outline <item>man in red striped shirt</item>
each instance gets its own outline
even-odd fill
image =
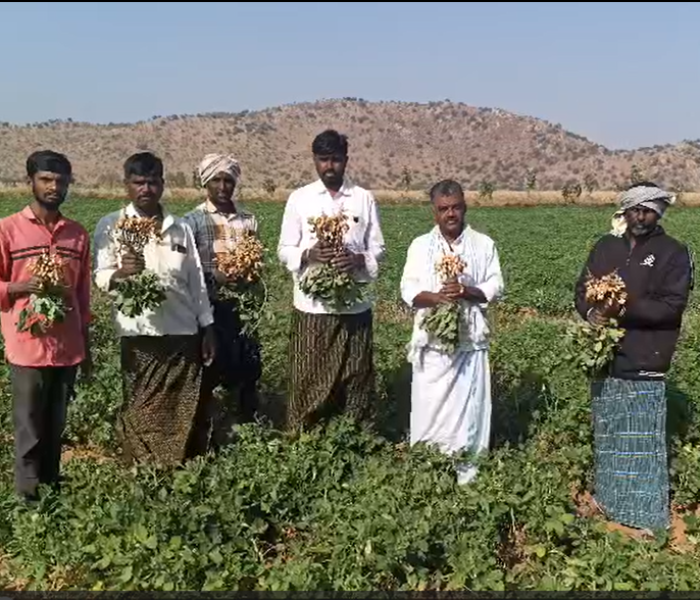
[[[68,403],[72,396],[78,364],[82,366],[82,374],[88,377],[91,369],[88,329],[90,318],[90,241],[88,232],[78,223],[63,216],[59,209],[66,199],[72,176],[72,167],[66,156],[46,149],[33,153],[26,161],[27,173],[34,197],[33,202],[21,211],[0,220],[0,322],[5,345],[5,354],[10,367],[12,384],[15,455],[15,485],[17,493],[29,500],[36,499],[38,484],[58,485],[62,435],[64,430]],[[48,288],[33,271],[36,259],[51,256],[59,258],[61,279],[53,288]],[[52,321],[44,319],[37,297],[45,301],[47,289],[58,290],[55,306],[63,306],[63,316]],[[44,324],[44,328],[27,328],[24,323],[27,311],[33,311]]]

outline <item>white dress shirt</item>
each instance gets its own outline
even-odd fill
[[[162,304],[154,310],[147,310],[141,316],[129,318],[115,310],[115,325],[119,336],[140,336],[187,335],[196,334],[198,329],[213,324],[213,315],[205,283],[201,261],[191,229],[183,220],[169,213],[163,207],[162,239],[159,243],[151,240],[144,249],[145,268],[157,274],[165,288],[166,298]],[[129,204],[126,208],[103,217],[96,227],[94,242],[94,283],[103,291],[108,292],[112,276],[121,267],[121,258],[114,234],[117,221],[123,216],[141,216],[133,205]]]
[[[320,314],[338,313],[299,290],[299,280],[312,265],[301,266],[303,252],[315,246],[317,240],[310,227],[308,220],[323,214],[332,215],[344,212],[349,216],[349,229],[345,235],[346,246],[351,252],[364,254],[365,266],[355,277],[359,281],[369,283],[377,279],[380,261],[384,258],[385,246],[376,202],[372,192],[346,181],[334,198],[320,179],[292,192],[285,206],[278,248],[278,258],[292,274],[294,285],[293,303],[295,308],[304,312]],[[371,309],[371,301],[367,300],[340,311],[344,314],[356,314]]]

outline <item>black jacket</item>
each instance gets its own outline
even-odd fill
[[[608,274],[616,269],[626,285],[628,296],[626,311],[619,320],[619,325],[627,330],[608,372],[612,376],[627,379],[648,379],[651,373],[666,373],[669,369],[679,336],[684,311],[694,284],[694,265],[690,252],[686,246],[665,233],[659,225],[652,234],[638,241],[632,251],[627,236],[617,237],[609,234],[602,237],[594,246],[576,284],[575,303],[578,313],[585,319],[591,306],[585,300],[585,279],[589,270],[596,278]]]

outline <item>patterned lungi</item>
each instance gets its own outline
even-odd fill
[[[201,337],[197,335],[152,337],[142,336],[121,338],[121,358],[124,402],[117,426],[117,436],[122,447],[124,458],[129,462],[153,462],[165,465],[178,463],[207,451],[212,418],[212,403],[202,384]]]
[[[665,386],[664,381],[626,380],[608,378],[592,384],[592,409],[594,425],[595,465],[595,499],[610,519],[621,524],[641,529],[657,530],[669,527],[669,471],[667,459],[666,432],[666,407]]]
[[[373,315],[369,310],[359,314],[336,315],[332,314],[312,314],[294,310],[292,316],[291,339],[289,348],[290,372],[289,404],[287,410],[287,427],[291,430],[307,428],[338,414],[346,414],[359,421],[367,421],[372,417],[374,405],[373,332]]]

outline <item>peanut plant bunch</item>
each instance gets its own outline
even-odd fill
[[[147,311],[157,309],[166,298],[165,289],[156,273],[145,269],[140,273],[131,276],[118,282],[116,286],[110,293],[114,299],[115,307],[120,313],[129,318],[134,318],[143,314]]]
[[[609,363],[625,334],[624,330],[618,327],[616,320],[612,319],[605,325],[597,325],[584,321],[578,321],[573,323],[567,328],[566,339],[569,351],[565,356],[565,360],[581,371],[589,378],[598,377]]]
[[[349,229],[348,218],[346,214],[339,213],[335,215],[321,215],[317,217],[312,217],[308,219],[308,223],[311,227],[311,231],[316,237],[318,241],[327,245],[338,251],[343,249],[345,241],[345,235]]]
[[[459,346],[460,342],[460,332],[462,331],[464,322],[459,302],[453,302],[440,304],[435,307],[431,307],[426,313],[422,321],[422,328],[436,341],[438,346],[448,354],[454,354]]]
[[[157,275],[153,271],[145,270],[120,281],[110,293],[114,300],[116,309],[126,317],[133,318],[140,316],[149,310],[156,310],[166,298],[165,289]],[[116,239],[121,252],[128,252],[143,256],[144,249],[149,242],[162,239],[161,229],[158,220],[148,217],[134,217],[124,216],[117,222],[116,233]]]
[[[625,333],[616,319],[610,319],[604,324],[594,324],[587,321],[573,323],[567,330],[567,343],[570,350],[565,359],[589,378],[596,378],[601,374],[612,359]],[[589,271],[585,284],[585,297],[587,302],[603,307],[617,305],[624,309],[628,298],[625,283],[616,271],[596,279]]]
[[[129,250],[136,254],[143,253],[145,246],[152,240],[160,240],[162,237],[161,229],[159,223],[156,219],[149,217],[125,216],[118,220],[116,227],[117,240],[120,246],[120,251]]]
[[[28,305],[20,312],[17,325],[18,331],[23,332],[29,331],[32,335],[37,336],[41,335],[50,329],[53,324],[62,322],[65,318],[68,308],[65,302],[63,293],[61,289],[64,285],[64,262],[58,254],[44,250],[40,256],[35,259],[30,267],[31,273],[40,280],[41,292],[30,296]]]
[[[300,288],[303,293],[337,310],[347,309],[364,300],[366,284],[356,281],[351,274],[340,271],[329,263],[311,267],[300,281]],[[341,254],[344,250],[345,244],[345,235],[349,229],[348,216],[344,214],[326,215],[309,218],[308,222],[312,232],[320,243],[327,245],[335,251],[336,256]]]
[[[240,281],[251,283],[260,279],[264,265],[264,256],[265,248],[261,241],[251,232],[247,232],[236,238],[234,247],[222,253],[218,254],[216,258],[217,268],[231,280]]]
[[[592,304],[607,304],[616,303],[621,306],[625,305],[627,301],[627,295],[625,283],[616,271],[596,279],[589,271],[585,285],[585,295],[586,301]]]
[[[452,254],[444,254],[438,262],[436,266],[437,272],[440,278],[443,283],[448,281],[455,280],[460,275],[464,273],[466,269],[466,264],[460,256]]]
[[[242,334],[249,335],[256,330],[263,316],[263,310],[268,298],[267,287],[264,280],[264,257],[265,247],[253,232],[247,232],[237,238],[234,247],[223,253],[218,254],[216,258],[216,268],[226,276],[227,280],[225,284],[218,286],[217,295],[220,300],[234,303],[242,325]]]
[[[456,301],[449,303],[444,303],[427,309],[421,325],[431,338],[448,354],[453,354],[458,348],[466,326],[464,321],[461,302]],[[465,272],[467,265],[458,255],[450,254],[443,254],[436,264],[436,269],[442,284],[456,280],[459,275]]]

